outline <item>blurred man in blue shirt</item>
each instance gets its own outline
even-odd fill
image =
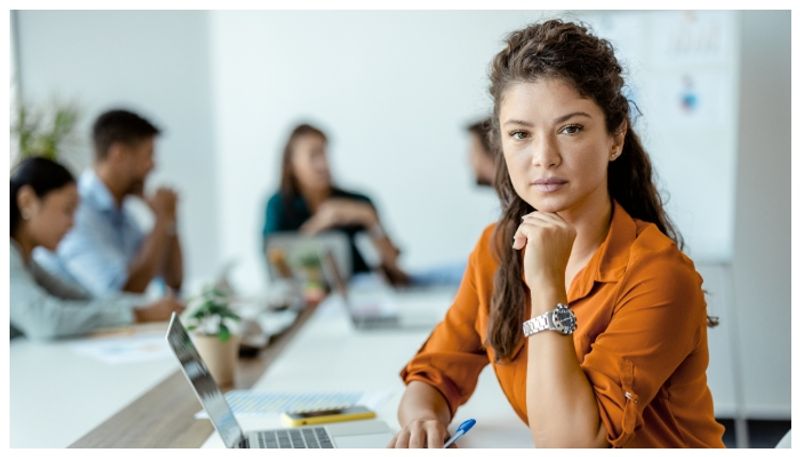
[[[147,120],[132,112],[123,110],[111,110],[100,115],[93,126],[93,139],[95,154],[94,168],[84,172],[79,181],[80,205],[75,217],[75,225],[60,244],[55,257],[43,252],[36,252],[37,259],[53,273],[78,283],[95,296],[102,296],[121,291],[143,293],[154,278],[161,278],[170,290],[179,291],[183,278],[183,269],[181,245],[176,228],[177,194],[169,188],[158,188],[152,195],[144,196],[146,178],[155,167],[154,158],[155,142],[160,130]],[[132,195],[146,200],[154,215],[155,222],[149,233],[145,233],[136,222],[125,203]]]

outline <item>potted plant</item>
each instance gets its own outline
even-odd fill
[[[35,156],[41,156],[53,160],[63,159],[63,153],[73,147],[77,141],[75,132],[80,116],[80,111],[75,102],[69,102],[53,101],[49,107],[35,107],[21,103],[16,109],[16,118],[11,130],[14,137],[18,154],[20,158]]]
[[[229,293],[213,285],[204,287],[199,295],[189,300],[188,330],[192,332],[195,346],[208,367],[212,376],[220,386],[233,385],[238,357],[240,337],[232,329],[233,323],[241,319],[230,307],[232,298]]]

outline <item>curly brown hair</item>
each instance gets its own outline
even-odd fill
[[[623,70],[614,54],[613,46],[607,41],[592,34],[585,25],[557,20],[547,20],[514,32],[507,37],[505,48],[493,58],[490,77],[490,93],[494,102],[491,136],[494,149],[500,152],[498,113],[505,91],[509,84],[520,82],[533,82],[542,78],[555,78],[566,82],[583,96],[592,99],[602,110],[605,116],[607,133],[612,134],[627,126],[622,154],[608,165],[608,189],[611,199],[617,201],[632,217],[653,223],[682,250],[683,239],[664,210],[663,203],[653,181],[653,169],[648,155],[631,125],[630,103],[623,93]],[[517,195],[513,188],[505,160],[497,154],[495,186],[501,202],[502,211],[493,236],[493,250],[499,261],[499,267],[495,275],[491,303],[487,343],[495,350],[497,361],[509,357],[520,338],[525,306],[529,291],[522,278],[522,251],[511,250],[512,239],[522,216],[536,210]]]

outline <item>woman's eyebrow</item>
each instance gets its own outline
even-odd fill
[[[533,124],[526,121],[511,119],[504,122],[504,125],[513,124],[521,125],[524,126],[529,127],[533,127]]]
[[[584,116],[590,118],[592,117],[587,113],[583,112],[578,111],[580,112],[573,112],[562,116],[556,119],[555,118],[555,123],[560,123],[567,120],[568,119],[575,116]]]
[[[555,119],[553,123],[560,123],[569,119],[576,116],[583,116],[589,118],[592,116],[585,112],[578,111],[576,112],[569,113]],[[508,119],[503,125],[513,124],[520,125],[533,128],[534,124],[526,121],[514,119]]]

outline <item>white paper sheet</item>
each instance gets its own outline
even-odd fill
[[[269,417],[287,411],[292,411],[338,407],[357,405],[362,405],[373,410],[379,410],[396,389],[381,389],[362,392],[356,391],[285,392],[246,390],[236,390],[225,393],[225,397],[234,414],[238,418],[245,416],[262,416]],[[205,411],[202,410],[195,414],[195,419],[204,419],[208,417]]]
[[[163,332],[155,333],[147,332],[121,336],[99,337],[80,341],[71,344],[70,349],[80,354],[91,357],[111,365],[143,362],[174,357],[164,337]]]

